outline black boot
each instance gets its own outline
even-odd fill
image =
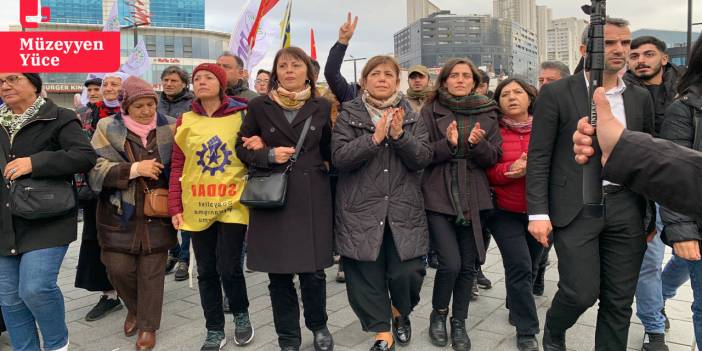
[[[370,349],[370,351],[394,351],[395,349],[395,345],[393,342],[392,346],[388,346],[388,345],[387,341],[383,340],[377,340],[374,344]]]
[[[476,278],[478,286],[483,289],[490,289],[492,288],[492,284],[490,280],[485,276],[481,268],[482,267],[478,265],[477,274],[477,278]]]
[[[539,351],[538,342],[535,335],[517,335],[517,347],[519,351]]]
[[[542,342],[543,350],[546,351],[566,351],[565,333],[558,335],[552,335],[548,328],[549,327],[544,327],[544,333]]]
[[[471,342],[468,336],[465,325],[465,320],[459,319],[452,317],[451,320],[451,334],[452,348],[457,351],[471,351]]]
[[[412,332],[410,320],[408,316],[401,316],[393,318],[392,325],[392,329],[394,338],[397,343],[402,346],[405,346],[409,344],[411,340],[411,336]]]
[[[665,341],[665,334],[650,333],[646,333],[645,337],[645,341],[642,349],[644,351],[669,351],[669,347],[667,345]]]
[[[329,331],[327,327],[314,332],[313,334],[314,336],[313,346],[315,351],[332,351],[334,348],[334,342],[332,336]]]
[[[429,334],[431,343],[435,346],[442,347],[446,346],[448,343],[448,336],[446,324],[448,311],[441,312],[436,310],[433,310],[430,315],[430,319]]]

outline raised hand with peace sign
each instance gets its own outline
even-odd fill
[[[343,23],[339,30],[338,42],[347,46],[355,31],[358,21],[358,16],[355,16],[352,22],[352,14],[350,11],[347,15],[347,19],[345,23]]]

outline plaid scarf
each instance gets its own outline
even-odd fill
[[[93,191],[98,192],[102,190],[104,180],[111,168],[121,163],[130,163],[125,150],[125,146],[128,130],[120,113],[102,120],[104,122],[98,124],[91,142],[98,156],[97,165],[89,172],[89,184]],[[170,161],[175,128],[175,119],[157,114],[156,140],[158,151],[166,170],[170,170]],[[109,202],[117,208],[117,213],[121,215],[124,222],[128,222],[135,212],[136,181],[130,181],[128,190],[116,191],[109,197]]]
[[[468,158],[470,158],[470,145],[469,140],[470,134],[476,122],[476,115],[492,111],[498,111],[499,109],[495,101],[488,97],[474,93],[461,97],[452,96],[444,87],[437,90],[437,98],[439,103],[453,112],[457,124],[458,134],[458,148],[454,162],[451,166],[452,179],[451,190],[451,196],[454,207],[457,213],[456,224],[464,226],[470,226],[474,218],[465,218],[463,214],[464,210],[468,210],[472,213],[479,210],[471,208],[464,209],[460,200],[460,178],[459,173],[465,173],[465,182],[464,186],[472,196],[475,196],[475,191],[471,190],[472,182],[468,168]],[[475,206],[478,202],[469,197],[470,202]],[[479,225],[474,222],[473,225]]]
[[[371,96],[369,92],[365,90],[362,96],[362,100],[364,104],[370,115],[373,124],[375,124],[381,119],[384,112],[387,109],[398,105],[402,99],[403,95],[399,91],[385,100],[378,100]]]
[[[459,133],[458,157],[466,157],[469,152],[469,137],[475,123],[473,116],[484,112],[495,111],[499,109],[495,101],[488,97],[473,93],[466,96],[458,97],[451,95],[444,87],[437,90],[437,97],[440,104],[446,107],[454,113],[457,124],[458,133]]]
[[[528,120],[523,122],[519,122],[507,117],[503,116],[499,121],[500,125],[504,127],[520,134],[527,134],[531,132],[532,128],[533,117],[529,116]]]
[[[38,96],[31,106],[21,114],[15,114],[6,103],[0,106],[0,124],[6,128],[11,136],[12,136],[26,124],[30,120],[38,114],[39,110],[47,101],[41,96]]]

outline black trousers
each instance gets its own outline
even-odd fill
[[[549,260],[549,255],[551,250],[553,246],[552,242],[548,247],[543,249],[542,255],[540,260],[534,272],[535,277],[539,272],[545,271],[547,264]]]
[[[269,287],[275,327],[278,337],[280,347],[291,346],[301,346],[300,312],[297,293],[293,281],[294,274],[280,274],[268,273],[270,282]],[[313,332],[325,328],[328,317],[326,311],[326,276],[323,270],[315,273],[298,273],[306,327]]]
[[[507,294],[507,304],[510,310],[510,314],[515,323],[518,335],[534,335],[539,333],[539,322],[533,292],[533,272],[537,267],[542,255],[543,247],[528,233],[528,216],[524,214],[495,210],[489,220],[488,224],[503,259]]]
[[[223,331],[225,324],[223,306],[222,287],[229,300],[230,308],[233,313],[247,312],[249,304],[241,260],[244,241],[247,227],[241,224],[231,224],[216,222],[203,232],[191,232],[191,238],[194,252],[197,263],[198,281],[201,303],[206,321],[206,330]]]
[[[554,244],[558,258],[559,278],[558,289],[546,318],[545,329],[556,335],[562,334],[574,324],[580,316],[599,299],[599,306],[596,330],[595,349],[611,351],[626,350],[633,300],[637,284],[639,271],[646,248],[643,218],[645,204],[639,196],[628,190],[624,190],[611,194],[605,195],[605,218],[587,219],[578,217],[567,226],[554,228]]]
[[[428,223],[439,265],[435,276],[432,301],[433,309],[438,310],[447,310],[453,295],[452,317],[463,320],[467,319],[472,283],[476,273],[476,260],[478,255],[472,228],[455,224],[455,217],[431,212],[427,212]]]
[[[107,270],[101,259],[102,250],[98,243],[96,218],[97,200],[93,200],[82,204],[84,221],[83,224],[82,239],[80,247],[75,280],[75,287],[95,292],[110,291],[115,290],[108,278]]]
[[[392,236],[391,230],[386,226],[383,240],[377,260],[370,262],[354,260],[346,257],[342,257],[346,279],[347,295],[351,306],[361,323],[363,330],[369,332],[387,332],[391,331],[392,309],[393,305],[404,316],[409,316],[413,309],[420,302],[420,293],[424,277],[426,273],[422,257],[401,261]]]

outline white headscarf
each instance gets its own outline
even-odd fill
[[[129,74],[119,71],[116,72],[108,73],[102,78],[104,84],[104,81],[108,78],[116,77],[120,79],[122,83],[130,76]],[[115,107],[119,106],[119,102],[118,100],[112,101],[108,101],[103,98],[104,103],[108,106],[111,107]],[[103,89],[102,85],[100,89],[102,95]]]

